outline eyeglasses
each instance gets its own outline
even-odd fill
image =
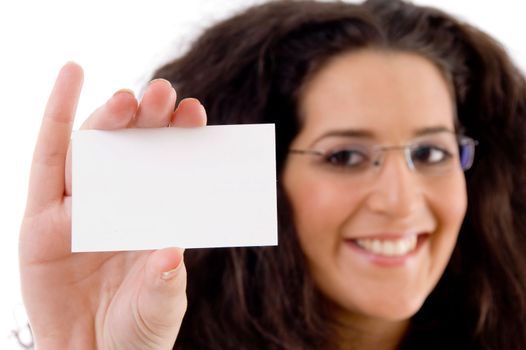
[[[364,175],[381,167],[388,151],[400,150],[404,152],[405,160],[409,169],[425,176],[440,176],[448,173],[459,166],[462,170],[466,171],[472,166],[475,152],[475,146],[479,143],[470,137],[449,132],[439,132],[415,138],[405,145],[396,145],[390,146],[370,144],[361,138],[353,137],[341,138],[326,150],[310,149],[289,149],[292,154],[319,156],[322,164],[335,169],[339,169],[347,173],[357,175]]]

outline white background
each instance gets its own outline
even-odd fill
[[[19,288],[17,253],[17,237],[25,200],[30,160],[43,109],[56,74],[63,63],[72,60],[81,64],[85,71],[85,82],[75,127],[119,88],[131,88],[139,94],[154,68],[183,51],[191,39],[212,23],[240,9],[263,1],[247,0],[138,1],[61,1],[57,0],[33,1],[5,1],[0,4],[0,182],[0,236],[2,279],[0,293],[0,349],[18,349],[11,331],[25,323]],[[422,0],[414,2],[435,5],[479,26],[501,40],[519,65],[526,71],[526,40],[519,36],[526,31],[523,17],[526,12],[526,0],[479,1],[467,0]]]

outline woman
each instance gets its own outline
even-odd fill
[[[167,348],[186,349],[314,349],[326,348],[381,349],[521,349],[526,347],[526,317],[525,232],[525,180],[526,85],[523,77],[497,43],[483,33],[438,11],[396,1],[369,1],[362,5],[302,1],[272,3],[255,7],[206,31],[186,55],[160,68],[154,76],[170,81],[181,97],[196,97],[206,108],[209,124],[276,123],[280,231],[278,248],[241,248],[186,251],[183,265],[180,250],[70,255],[69,250],[69,216],[70,182],[66,164],[69,132],[81,81],[81,71],[74,65],[65,66],[50,98],[35,155],[28,205],[21,233],[21,267],[24,298],[39,348]],[[105,129],[132,127],[197,126],[205,124],[204,110],[195,99],[183,99],[173,113],[177,94],[165,80],[152,81],[139,104],[128,91],[119,91],[87,120],[83,127]],[[188,283],[185,296],[186,264]]]

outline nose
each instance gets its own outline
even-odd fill
[[[368,208],[374,212],[399,218],[409,216],[416,211],[423,202],[423,198],[422,185],[416,172],[410,169],[404,156],[403,152],[387,152],[383,156],[375,177],[371,181],[371,187],[367,199],[366,198]]]

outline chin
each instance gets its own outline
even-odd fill
[[[385,321],[396,322],[407,320],[414,316],[421,308],[426,298],[420,298],[413,296],[406,299],[404,298],[400,298],[384,299],[378,302],[373,302],[362,309],[362,313],[373,318],[380,319]]]

